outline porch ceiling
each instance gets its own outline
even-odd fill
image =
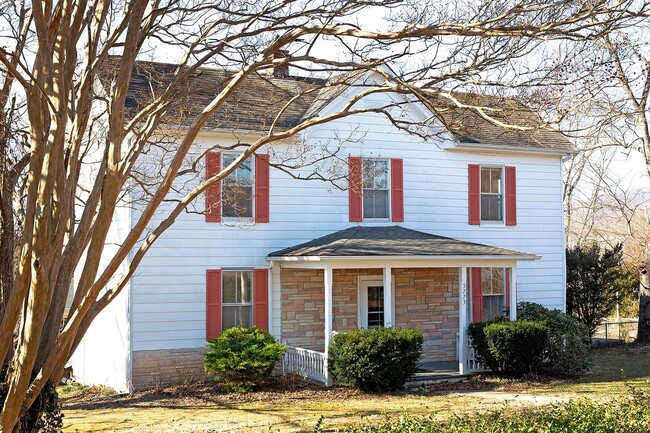
[[[311,262],[326,261],[351,261],[362,260],[366,261],[383,260],[403,261],[407,260],[428,261],[472,260],[505,261],[536,260],[541,257],[532,254],[440,236],[409,229],[399,226],[356,226],[329,234],[325,236],[291,247],[273,252],[268,255],[267,260],[272,261],[292,262],[307,261]]]

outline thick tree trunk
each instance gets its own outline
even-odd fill
[[[640,273],[639,300],[638,325],[637,342],[642,343],[650,343],[650,257],[647,247],[644,252],[643,263]]]

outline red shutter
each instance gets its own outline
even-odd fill
[[[265,154],[259,154],[255,162],[255,222],[260,223],[269,223],[269,207],[270,203],[269,190],[269,155]]]
[[[349,156],[349,177],[348,175],[349,182],[348,188],[349,196],[349,222],[361,222],[363,217],[362,214],[362,208],[363,204],[362,199],[362,161],[360,157],[355,157]]]
[[[220,182],[218,182],[208,187],[205,192],[205,221],[210,222],[221,222],[221,186]],[[206,180],[218,174],[221,168],[221,152],[208,152],[206,155]]]
[[[509,310],[510,304],[510,289],[511,291],[510,284],[510,268],[505,268],[505,305]]]
[[[219,336],[221,332],[221,315],[222,311],[221,307],[222,291],[222,275],[221,270],[206,270],[206,339],[209,341]]]
[[[254,312],[253,310],[254,326],[260,329],[268,330],[268,269],[254,269],[253,274]]]
[[[391,159],[391,206],[392,222],[404,222],[404,203],[403,180],[403,159]]]
[[[470,164],[468,167],[468,221],[470,225],[480,225],[480,166],[475,164]]]
[[[507,166],[505,169],[505,191],[506,213],[506,226],[514,226],[517,224],[516,205],[516,167],[512,166]]]
[[[481,322],[483,314],[482,289],[482,272],[481,268],[471,268],[471,281],[472,303],[472,322]]]

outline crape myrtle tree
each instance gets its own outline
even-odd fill
[[[53,389],[63,375],[64,366],[94,319],[119,293],[151,246],[204,191],[224,178],[261,147],[288,140],[299,140],[301,130],[368,110],[384,114],[396,125],[417,133],[422,130],[394,115],[394,107],[367,107],[354,104],[364,96],[390,91],[424,99],[434,91],[455,104],[463,104],[441,88],[507,84],[512,87],[521,68],[535,69],[534,58],[522,60],[551,40],[591,40],[648,14],[648,4],[631,0],[380,1],[366,0],[264,1],[142,0],[119,1],[47,0],[29,3],[1,2],[3,28],[0,56],[4,81],[26,108],[27,162],[24,194],[11,203],[21,208],[21,228],[14,276],[0,310],[0,357],[6,367],[2,372],[0,433],[39,430],[42,410],[56,404]],[[204,155],[193,155],[193,145],[200,131],[232,100],[249,80],[260,79],[271,69],[290,65],[300,73],[330,79],[311,81],[309,86],[293,86],[293,96],[271,107],[275,119],[253,138],[242,135],[238,147],[242,154],[222,170],[187,187],[178,188],[179,178],[197,169]],[[334,113],[306,118],[280,128],[280,120],[296,103],[338,84],[356,71],[375,70],[383,79],[366,87],[351,102]],[[140,214],[123,241],[108,258],[102,255],[114,214],[123,193],[134,186],[143,191]],[[134,67],[161,54],[172,56],[178,65],[154,86],[147,87],[136,104],[129,100]],[[189,81],[207,66],[224,71],[198,109]],[[142,176],[148,155],[152,149],[164,149],[158,176]],[[66,298],[75,269],[81,270],[69,314],[64,314]],[[490,118],[489,107],[471,106],[480,116]],[[384,17],[368,23],[368,15]],[[132,252],[125,271],[119,269]],[[291,165],[273,164],[290,172]],[[194,109],[184,109],[189,100]]]

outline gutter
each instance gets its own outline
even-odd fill
[[[329,262],[362,260],[369,261],[414,261],[418,260],[425,261],[439,261],[462,260],[504,260],[535,261],[540,260],[542,256],[522,253],[524,254],[504,255],[447,255],[433,256],[429,255],[425,256],[418,255],[404,256],[309,256],[278,256],[266,257],[267,262]]]
[[[528,148],[521,146],[508,146],[488,144],[477,143],[460,142],[456,146],[444,149],[448,151],[483,151],[488,150],[498,152],[517,152],[526,154],[531,153],[553,156],[563,156],[568,157],[580,153],[580,151],[576,149],[558,149],[536,148]]]

